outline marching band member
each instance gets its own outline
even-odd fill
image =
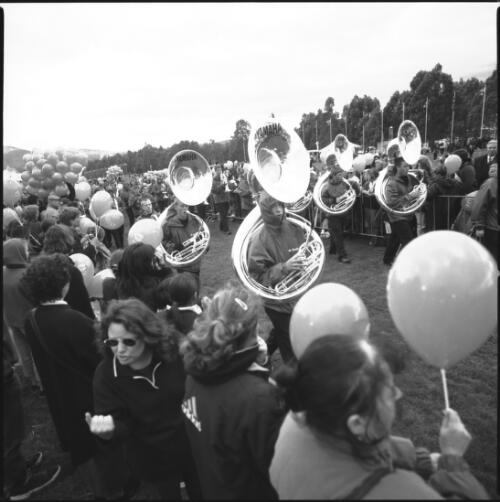
[[[338,163],[336,156],[332,154],[327,157],[327,165],[330,169],[330,173],[326,187],[322,195],[324,202],[329,206],[337,203],[341,201],[348,188],[343,182],[344,172]],[[345,218],[345,213],[337,215],[328,215],[328,224],[330,236],[330,245],[329,254],[338,254],[338,260],[342,263],[349,264],[351,261],[347,254],[344,244],[343,233]]]
[[[230,236],[231,232],[229,229],[228,222],[229,200],[229,190],[227,177],[223,174],[221,165],[217,164],[215,168],[215,172],[213,180],[212,192],[216,209],[219,214],[219,229],[226,234]]]
[[[394,160],[394,164],[387,167],[390,175],[386,190],[387,204],[392,208],[396,210],[400,210],[407,204],[419,196],[419,191],[412,187],[411,183],[408,177],[408,166],[402,157],[397,156]],[[383,263],[390,266],[393,262],[400,246],[403,247],[415,237],[410,223],[414,218],[414,214],[399,215],[391,212],[387,212],[390,225],[391,231],[383,259]]]
[[[183,243],[199,231],[199,224],[193,215],[188,212],[189,207],[177,198],[175,198],[174,203],[169,207],[163,227],[163,239],[162,243],[164,248],[169,252],[182,250],[184,247]],[[189,272],[196,280],[198,293],[200,288],[200,279],[201,257],[193,263],[178,268],[178,272]]]
[[[295,255],[299,247],[304,241],[303,231],[287,221],[284,204],[272,197],[260,187],[254,175],[251,174],[251,184],[254,192],[258,192],[257,202],[259,206],[264,224],[259,234],[250,245],[248,253],[248,267],[250,275],[261,284],[272,287],[294,270],[302,270],[302,258]],[[268,340],[269,354],[273,351],[276,342],[284,362],[295,360],[290,341],[289,326],[292,311],[297,299],[279,300],[264,299],[265,310],[273,325],[273,329]]]

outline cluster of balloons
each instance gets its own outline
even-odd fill
[[[60,196],[64,196],[69,194],[69,189],[65,182],[75,185],[80,178],[82,173],[88,162],[88,157],[85,153],[69,151],[57,150],[56,152],[28,153],[23,156],[24,166],[19,166],[17,169],[20,174],[20,180],[29,193],[45,199],[51,191]]]
[[[123,174],[123,170],[120,166],[116,165],[114,165],[107,168],[106,173],[107,176],[113,176],[115,177],[120,175]]]
[[[121,227],[124,223],[124,217],[122,212],[116,208],[113,208],[114,201],[112,196],[106,190],[99,190],[91,197],[89,208],[89,212],[94,221],[107,230],[115,230]],[[86,219],[94,225],[96,224],[87,218]],[[89,223],[84,221],[84,225]],[[80,225],[82,225],[82,221],[80,221]]]

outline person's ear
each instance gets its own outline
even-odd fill
[[[365,435],[367,424],[367,420],[363,416],[356,414],[349,416],[347,420],[347,427],[355,437],[361,437]]]

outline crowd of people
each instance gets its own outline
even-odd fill
[[[488,498],[463,458],[471,438],[456,411],[447,410],[439,432],[440,452],[433,453],[391,433],[401,392],[394,384],[390,363],[373,343],[336,333],[318,338],[297,358],[290,342],[290,319],[297,300],[264,299],[241,285],[230,283],[210,297],[200,297],[201,258],[183,267],[166,264],[152,245],[141,242],[126,245],[124,226],[111,230],[85,224],[92,216],[89,200],[79,201],[72,190],[66,199],[52,193],[44,201],[25,193],[6,223],[4,206],[3,278],[4,314],[4,496],[12,500],[24,499],[57,481],[61,468],[42,470],[43,454],[27,459],[21,451],[26,435],[20,388],[13,367],[22,370],[22,384],[45,398],[61,449],[69,454],[73,468],[82,474],[97,499],[130,498],[143,481],[153,485],[163,500],[180,500],[183,485],[190,499],[393,498]],[[296,254],[304,235],[288,221],[285,205],[268,194],[244,163],[214,166],[212,192],[207,201],[191,208],[175,197],[165,182],[150,175],[92,180],[92,194],[105,189],[131,225],[142,219],[158,219],[162,213],[163,246],[167,250],[177,250],[200,229],[194,213],[204,220],[216,212],[221,235],[230,235],[229,215],[243,219],[255,205],[259,206],[264,226],[249,247],[248,270],[257,283],[272,287],[303,264]],[[436,195],[465,195],[477,190],[471,204],[456,207],[452,222],[461,221],[460,211],[468,211],[470,226],[496,259],[498,243],[496,141],[488,143],[488,154],[472,161],[466,150],[453,152],[463,160],[457,173],[449,174],[443,156],[436,165],[424,154],[417,164],[427,185],[427,203],[418,213],[399,217],[381,209],[374,196],[374,181],[381,170],[388,167],[388,204],[395,208],[416,196],[401,155],[374,154],[372,163],[349,177],[364,216],[372,223],[380,212],[388,227],[384,264],[391,265],[399,249],[421,232],[447,228]],[[321,234],[343,265],[351,262],[343,240],[346,215],[314,214],[306,209],[303,214],[322,229]],[[325,170],[330,172],[324,195],[330,205],[339,201],[346,193],[345,174],[332,154],[324,164],[311,160],[311,188]],[[69,257],[76,253],[86,254],[98,272],[109,268],[113,273],[102,281],[102,297],[97,312],[78,266]],[[265,313],[273,326],[265,343],[259,336],[259,320]],[[269,357],[279,348],[283,364],[275,372]]]

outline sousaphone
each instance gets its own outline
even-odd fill
[[[167,171],[167,181],[177,199],[189,206],[195,206],[205,201],[211,191],[213,179],[208,161],[199,153],[193,150],[183,150],[174,155],[169,164]],[[206,251],[210,241],[210,233],[207,225],[198,215],[188,212],[198,223],[200,229],[184,242],[182,250],[166,250],[161,243],[160,250],[163,257],[168,264],[175,267],[180,267],[188,265],[199,259]],[[171,203],[162,213],[158,219],[159,223],[163,226],[168,212],[172,205]]]
[[[279,201],[285,203],[294,203],[304,195],[308,186],[310,173],[309,164],[309,155],[302,142],[292,128],[287,128],[272,115],[271,118],[258,127],[252,130],[249,139],[249,155],[251,167],[262,189]],[[323,242],[307,220],[286,209],[286,215],[289,222],[299,227],[304,232],[304,241],[295,255],[302,258],[304,268],[299,271],[292,271],[273,287],[262,285],[250,275],[248,267],[248,252],[250,243],[257,237],[264,224],[258,204],[247,216],[241,224],[234,238],[231,254],[234,270],[244,286],[261,297],[276,300],[286,300],[300,295],[310,288],[322,273],[325,257]]]

